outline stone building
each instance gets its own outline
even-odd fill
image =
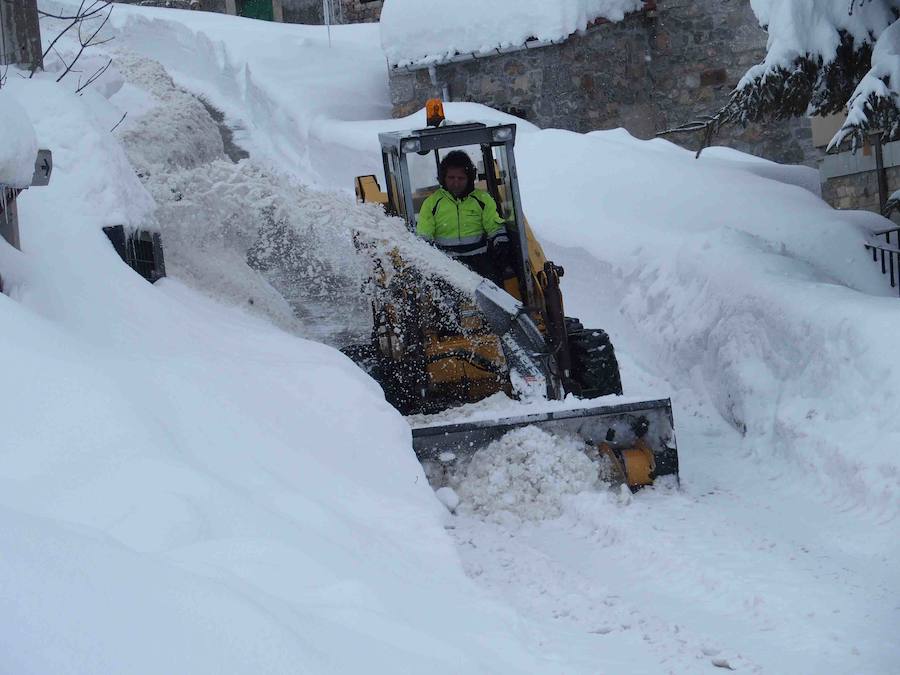
[[[374,22],[379,21],[383,0],[326,0],[282,0],[284,8],[284,21],[290,23],[325,24],[325,5],[330,2],[332,23],[339,24]]]
[[[354,23],[377,22],[379,21],[384,0],[340,0],[341,12],[341,19],[343,23]]]
[[[578,131],[623,127],[638,138],[646,138],[719,109],[748,68],[764,59],[767,38],[747,1],[730,0],[645,0],[643,9],[618,22],[596,21],[585,30],[553,42],[530,41],[517,47],[487,54],[462,54],[435,64],[391,68],[390,83],[394,115],[404,116],[420,108],[428,98],[439,95],[450,101],[474,101],[518,115],[543,127],[565,128]],[[714,142],[781,162],[815,164],[822,153],[812,145],[810,123],[804,118],[769,125],[725,128]],[[695,149],[702,141],[698,134],[670,137],[678,143]]]
[[[822,198],[834,207],[841,209],[861,209],[880,213],[892,194],[900,188],[900,141],[887,143],[880,147],[874,136],[872,142],[853,152],[846,149],[825,156],[819,166],[822,182]],[[824,150],[844,121],[844,115],[834,115],[827,118],[813,119],[813,144]],[[881,156],[879,169],[878,155],[880,151]]]

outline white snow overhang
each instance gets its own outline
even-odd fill
[[[391,71],[413,72],[449,64],[465,62],[501,55],[523,51],[537,49],[560,44],[569,39],[571,34],[554,40],[530,40],[521,45],[469,53],[459,54],[447,58],[425,61],[412,64],[395,66],[391,67]]]
[[[562,44],[574,35],[589,33],[611,23],[608,19],[599,18],[591,22],[584,31],[577,31],[553,40],[545,40],[531,39],[520,45],[493,48],[493,49],[467,53],[459,53],[449,57],[436,59],[429,59],[414,63],[395,65],[388,64],[391,71],[410,73],[443,65],[466,62],[495,56],[536,49]],[[657,0],[644,0],[644,9],[633,12],[624,18],[627,19],[639,14],[652,18],[656,17]]]

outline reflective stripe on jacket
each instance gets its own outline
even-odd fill
[[[487,192],[477,189],[459,200],[442,187],[426,199],[420,210],[417,225],[417,234],[426,240],[431,241],[455,257],[486,253],[488,241],[497,242],[507,239],[506,230],[497,210],[496,203]]]

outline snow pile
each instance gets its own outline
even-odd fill
[[[465,577],[443,526],[444,514],[411,451],[410,430],[372,381],[336,350],[292,337],[245,313],[217,305],[172,278],[150,285],[123,264],[100,229],[107,224],[147,225],[155,207],[98,107],[105,98],[76,96],[47,76],[31,80],[9,79],[8,91],[29,113],[41,144],[54,150],[56,170],[49,188],[29,191],[19,199],[23,251],[16,251],[0,239],[0,266],[8,295],[0,295],[0,370],[9,389],[0,408],[0,526],[5,538],[0,564],[0,631],[4,636],[0,670],[18,673],[308,672],[337,673],[407,669],[418,672],[547,672],[549,656],[535,650],[536,636],[511,613],[486,600]]]
[[[506,0],[487,3],[477,0],[457,0],[449,4],[440,0],[386,0],[381,15],[381,41],[389,63],[392,67],[440,62],[461,54],[488,54],[500,49],[520,47],[527,41],[534,39],[545,41],[558,40],[587,27],[590,22],[600,18],[619,22],[628,13],[640,10],[644,4],[643,0],[557,0],[551,3],[544,0]]]
[[[127,115],[117,130],[133,164],[142,178],[160,175],[180,169],[194,169],[218,159],[225,159],[223,140],[217,125],[201,101],[176,86],[169,75],[159,63],[126,52],[115,55],[113,70],[123,78],[123,86],[110,99],[120,112]]]
[[[747,434],[747,452],[764,458],[784,454],[851,501],[892,508],[900,491],[897,462],[887,450],[899,430],[886,411],[898,397],[887,374],[895,368],[881,356],[891,352],[888,336],[894,329],[888,288],[860,241],[886,222],[873,215],[833,211],[817,197],[816,171],[778,165],[723,149],[709,149],[699,160],[666,141],[640,142],[620,130],[581,135],[520,125],[517,139],[518,166],[526,215],[544,244],[586,250],[592,280],[581,297],[574,293],[572,274],[563,280],[568,310],[592,326],[605,327],[611,317],[597,312],[601,288],[649,350],[649,368],[702,391],[733,426]],[[356,174],[381,173],[377,132],[421,125],[423,112],[402,120],[376,120],[389,107],[385,90],[367,99],[355,94],[371,86],[364,78],[386,78],[384,61],[376,66],[378,45],[362,25],[337,32],[334,50],[327,51],[324,31],[193,13],[116,6],[113,45],[159,59],[179,83],[206,94],[229,115],[241,140],[270,171],[348,191]],[[475,104],[448,104],[447,115],[454,119],[510,119]],[[834,20],[871,22],[876,3],[866,3]],[[808,21],[773,4],[762,8],[771,26],[782,20]],[[844,424],[863,430],[858,444],[843,444]],[[625,370],[626,394],[666,394],[638,389]],[[625,357],[637,346],[612,338]],[[318,58],[315,72],[295,53]],[[558,263],[582,253],[563,249]],[[187,45],[204,47],[187,59]],[[353,58],[365,67],[346,69]]]
[[[693,154],[664,141],[641,142],[620,131],[596,132],[586,135],[550,130],[524,136],[518,151],[524,209],[539,237],[558,245],[586,250],[595,268],[580,307],[567,298],[567,311],[578,314],[587,325],[603,325],[603,315],[592,316],[591,306],[599,303],[598,288],[631,324],[634,338],[647,346],[648,368],[675,383],[701,388],[728,422],[745,434],[747,451],[758,457],[788,456],[827,484],[829,493],[892,514],[900,505],[900,463],[892,450],[900,441],[900,423],[886,411],[900,405],[896,384],[900,369],[887,357],[893,349],[890,336],[900,330],[895,297],[862,245],[869,231],[883,227],[886,221],[871,213],[835,211],[804,188],[757,175],[752,163],[705,155],[695,161]],[[566,171],[547,171],[566,156]],[[611,335],[620,350],[634,349]],[[625,392],[637,394],[625,376]]]
[[[338,199],[295,188],[296,177],[347,192],[353,175],[380,172],[377,131],[422,125],[423,114],[390,121],[376,27],[337,27],[332,51],[323,28],[281,26],[208,14],[116,6],[109,49],[122,57],[109,85],[75,98],[47,81],[9,81],[58,163],[51,188],[22,195],[23,254],[0,242],[0,265],[10,297],[0,296],[0,371],[15,390],[0,407],[0,527],[4,534],[0,623],[6,642],[0,670],[12,672],[478,672],[698,672],[719,662],[747,672],[889,672],[896,661],[897,609],[879,599],[897,596],[892,506],[898,497],[897,367],[891,363],[898,302],[859,243],[883,219],[831,211],[818,200],[812,174],[712,148],[699,160],[665,142],[639,142],[618,131],[579,136],[521,125],[517,148],[526,212],[551,257],[565,267],[566,308],[587,325],[610,328],[630,395],[673,389],[682,467],[682,491],[644,490],[624,509],[612,494],[591,492],[587,476],[565,457],[554,467],[486,462],[475,495],[488,517],[450,517],[435,499],[410,451],[409,430],[372,383],[336,351],[286,335],[245,312],[222,308],[172,277],[150,286],[123,266],[98,228],[108,224],[161,224],[178,247],[170,253],[179,278],[227,285],[244,307],[269,281],[247,265],[247,244],[266,260],[287,238],[254,235],[251,223],[277,228],[265,205],[297,214],[297,235],[339,225],[338,212],[385,233],[399,224]],[[164,97],[129,66],[126,48],[159,58],[177,82],[218,105],[255,162],[228,163],[206,117],[188,99]],[[160,172],[185,135],[168,124],[162,100],[197,125],[204,142]],[[472,575],[507,597],[519,614],[487,602],[459,572],[460,554]],[[128,111],[118,131],[135,163],[151,172],[142,187],[110,129]],[[452,119],[505,117],[472,104],[451,104]],[[521,521],[558,512],[533,505],[557,490],[563,519]],[[514,471],[525,493],[505,504]],[[141,135],[161,143],[160,154],[139,149]],[[238,213],[241,189],[255,205]],[[210,268],[194,266],[206,245]],[[514,536],[492,519],[515,523]]]
[[[316,191],[245,158],[236,163],[226,157],[222,131],[212,116],[217,111],[176,85],[158,62],[120,50],[113,66],[121,85],[106,107],[116,111],[111,117],[129,114],[116,130],[143,182],[158,204],[151,224],[162,232],[166,247],[168,273],[221,301],[243,307],[296,334],[339,347],[368,340],[371,329],[371,311],[367,296],[359,291],[371,274],[371,260],[355,251],[354,240],[366,235],[381,258],[393,249],[402,250],[406,260],[416,260],[418,267],[452,280],[455,287],[472,291],[480,279],[408,233],[400,221],[387,218],[379,207],[360,207],[345,194]]]
[[[512,431],[475,453],[466,468],[464,477],[458,480],[457,490],[465,511],[496,518],[510,514],[522,519],[537,520],[558,517],[562,511],[563,497],[590,490],[597,484],[598,468],[584,453],[584,443],[577,438],[554,435],[535,427],[523,427]]]
[[[391,109],[384,56],[379,44],[378,24],[331,26],[331,41],[325,27],[273,23],[212,13],[148,8],[117,4],[101,36],[113,39],[94,53],[107,53],[116,59],[136,53],[157,60],[178,84],[202,96],[224,113],[227,122],[235,125],[235,141],[255,155],[266,158],[276,172],[289,172],[314,187],[352,189],[354,175],[348,151],[342,148],[348,122],[389,118]],[[48,0],[47,6],[70,12],[79,5],[71,0]],[[368,148],[377,150],[377,136],[364,134]],[[45,35],[60,29],[59,22],[46,21]],[[141,110],[146,102],[133,95],[131,103]],[[367,172],[379,171],[380,161]]]
[[[34,170],[35,160],[38,148],[34,130],[27,114],[6,89],[0,89],[0,118],[3,122],[2,137],[0,141],[0,183],[16,187],[26,187],[30,185]]]
[[[606,327],[610,316],[596,312],[601,288],[649,350],[650,369],[702,391],[733,426],[747,434],[747,452],[762,457],[786,455],[848,500],[891,509],[900,493],[897,462],[887,450],[898,429],[886,411],[898,397],[885,373],[895,368],[881,357],[892,349],[886,336],[894,330],[888,289],[860,242],[886,222],[873,215],[833,211],[818,198],[815,170],[782,166],[723,149],[709,149],[699,159],[665,141],[640,142],[620,130],[581,135],[520,124],[517,139],[518,166],[526,215],[544,244],[586,250],[592,277],[581,298],[574,293],[572,274],[563,280],[568,310],[591,326]],[[318,50],[328,39],[310,27],[281,26],[212,15],[116,6],[116,45],[159,59],[178,82],[207,95],[228,114],[257,161],[265,160],[271,171],[349,191],[353,175],[381,174],[377,132],[422,125],[424,112],[399,120],[376,120],[389,107],[384,90],[367,101],[356,95],[373,75],[378,48],[371,32],[338,32],[334,50]],[[510,119],[475,104],[448,104],[447,115],[454,119]],[[316,55],[318,71],[311,72],[305,59],[268,47],[285,42],[295,54]],[[640,390],[625,371],[626,394],[660,396],[667,392]],[[843,444],[845,423],[863,431],[858,444]],[[183,59],[187,44],[204,46],[202,53]],[[624,356],[637,347],[611,336]],[[353,57],[366,67],[343,68]],[[576,254],[563,249],[559,263]],[[856,11],[874,12],[868,2]],[[290,117],[289,134],[281,116]],[[387,77],[381,60],[379,78]],[[771,17],[782,10],[772,4]]]

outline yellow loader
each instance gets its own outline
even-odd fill
[[[565,270],[547,259],[523,214],[514,156],[515,124],[444,124],[441,103],[429,101],[429,128],[379,134],[385,176],[384,191],[375,176],[359,176],[354,184],[358,201],[383,205],[388,214],[399,217],[413,233],[422,202],[437,189],[437,166],[448,151],[464,149],[478,166],[478,187],[492,194],[512,242],[514,264],[500,285],[484,279],[471,294],[458,292],[444,281],[431,279],[394,250],[388,256],[374,254],[375,246],[359,237],[356,248],[370,252],[372,261],[371,298],[374,324],[371,343],[343,350],[380,383],[389,402],[406,415],[435,413],[466,403],[474,403],[501,391],[512,397],[537,389],[546,400],[557,401],[570,394],[584,401],[571,406],[550,405],[543,411],[486,421],[413,425],[413,446],[421,461],[466,457],[515,428],[533,425],[555,434],[574,434],[584,440],[587,454],[605,459],[613,477],[635,489],[652,484],[657,477],[678,474],[678,458],[670,399],[592,403],[590,399],[622,393],[618,364],[608,335],[602,330],[585,328],[578,319],[565,316],[560,282]]]

